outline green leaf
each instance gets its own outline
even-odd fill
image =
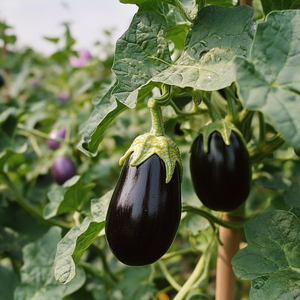
[[[154,299],[156,290],[154,282],[149,278],[152,274],[152,270],[150,266],[146,266],[142,267],[134,267],[126,268],[123,274],[123,278],[115,287],[116,290],[121,292],[122,296],[121,300],[122,299]]]
[[[234,65],[232,60],[235,56],[240,55],[247,57],[251,45],[254,28],[253,16],[254,10],[248,6],[241,6],[234,8],[226,8],[214,6],[207,6],[199,12],[192,27],[187,36],[184,50],[178,60],[168,68],[156,75],[155,77],[151,80],[181,87],[191,87],[202,90],[215,90],[223,88],[230,85],[235,79]]]
[[[181,11],[183,11],[185,15],[189,18],[190,21],[195,18],[198,11],[198,5],[199,0],[162,0],[165,2],[176,7]]]
[[[0,171],[2,171],[4,166],[4,165],[7,161],[12,155],[17,153],[18,154],[24,153],[27,149],[27,144],[22,144],[24,145],[17,145],[10,147],[6,148],[4,151],[0,152]],[[1,138],[1,131],[0,133],[0,140]]]
[[[280,11],[269,14],[266,22],[258,24],[257,31],[251,53],[250,59],[239,57],[235,59],[238,93],[244,104],[247,109],[260,111],[269,116],[277,129],[283,136],[294,148],[297,154],[300,155],[300,74],[299,70],[300,52],[300,13],[299,9],[292,11]]]
[[[300,228],[300,220],[291,212],[277,210],[273,210],[261,214],[250,223],[245,226],[245,234],[248,242],[248,246],[238,252],[232,261],[233,270],[238,277],[245,279],[252,280],[252,285],[250,293],[250,300],[257,300],[266,299],[270,300],[281,299],[296,299],[295,295],[300,295],[300,238],[299,234]]]
[[[109,89],[109,90],[99,102],[98,102],[81,132],[83,137],[77,147],[83,152],[87,154],[87,155],[96,156],[98,147],[104,136],[105,131],[112,121],[122,112],[128,108],[118,101],[116,99],[111,93],[114,87],[118,83],[116,82],[114,86]]]
[[[177,8],[181,11],[191,20],[196,16],[198,8],[198,4],[199,0],[162,0],[161,2],[164,2],[169,4]],[[134,4],[135,4],[141,8],[148,9],[146,8],[152,7],[152,8],[156,6],[162,4],[157,0],[120,0],[121,3]],[[228,3],[229,0],[227,0]]]
[[[264,13],[266,15],[272,11],[279,10],[283,10],[294,9],[299,8],[300,2],[300,0],[261,0],[261,3],[263,7]]]
[[[139,12],[134,16],[129,28],[117,42],[115,53],[115,61],[112,69],[116,75],[119,81],[112,94],[121,102],[129,108],[134,108],[137,102],[139,90],[144,86],[148,84],[154,87],[150,82],[153,77],[170,66],[171,60],[166,37],[167,25],[165,19],[158,13],[154,11]]]
[[[300,217],[300,200],[299,202],[300,196],[300,183],[295,181],[289,186],[289,187],[285,195],[285,202],[288,208],[286,209],[291,209],[291,213],[292,211],[299,219]]]
[[[29,244],[23,248],[23,253],[24,265],[22,266],[20,271],[21,275],[21,284],[15,289],[15,299],[30,300],[34,299],[45,300],[56,300],[61,299],[65,296],[72,293],[80,288],[85,283],[85,274],[82,268],[78,269],[77,275],[71,284],[66,285],[62,285],[55,280],[53,272],[53,265],[57,244],[61,238],[61,229],[53,226],[45,235],[34,243]]]
[[[182,235],[189,236],[194,236],[198,234],[208,228],[210,225],[206,218],[199,216],[195,214],[187,214],[181,221],[179,229],[179,231]]]
[[[266,173],[261,175],[253,181],[255,182],[255,183],[265,187],[268,188],[276,190],[286,190],[288,186],[282,179],[282,178],[278,176],[274,176],[270,174]]]
[[[47,194],[50,201],[45,207],[44,210],[43,215],[46,220],[57,215],[69,212],[76,211],[79,207],[83,200],[86,194],[94,185],[84,185],[79,175],[73,177],[62,185],[53,189]]]
[[[207,0],[206,3],[206,5],[214,5],[224,7],[233,7],[237,5],[238,4],[238,0]]]
[[[18,242],[20,242],[20,238],[18,233],[12,229],[8,227],[4,227],[0,224],[0,254],[3,253],[9,253],[11,257],[16,258],[20,258],[19,255],[19,247]]]
[[[18,121],[17,110],[14,108],[8,108],[7,110],[3,111],[0,115],[0,138],[1,142],[0,147],[0,153],[14,145],[14,139],[16,128]]]
[[[76,271],[76,267],[81,257],[85,251],[93,242],[98,236],[100,232],[105,226],[105,221],[98,223],[87,217],[81,224],[76,226],[71,229],[57,245],[57,250],[55,260],[55,278],[59,281],[64,284],[68,283],[75,277]]]
[[[16,287],[19,283],[19,279],[16,273],[14,272],[13,267],[9,259],[5,259],[0,261],[0,291],[1,299],[6,300],[13,300],[14,298],[14,291]]]
[[[57,44],[58,43],[60,39],[58,38],[56,38],[44,37],[44,39],[53,43]]]
[[[108,192],[100,198],[98,199],[92,199],[91,202],[91,209],[92,215],[94,220],[100,223],[101,222],[105,221],[108,207],[113,193],[113,190],[112,190]]]
[[[3,166],[11,155],[15,153],[24,153],[27,148],[27,143],[21,144],[15,142],[15,136],[18,120],[19,119],[18,112],[15,108],[8,108],[0,114],[0,139],[1,143],[0,144],[0,171],[3,170]]]
[[[187,33],[190,28],[190,25],[185,19],[178,8],[165,4],[163,5],[162,6],[162,13],[165,15],[167,24],[167,32],[166,39],[170,40],[174,43],[175,49],[182,51],[185,41]]]

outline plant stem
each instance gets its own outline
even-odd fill
[[[211,116],[213,122],[214,121],[221,120],[222,118],[218,111],[217,110],[211,102],[210,99],[211,93],[205,93],[204,92],[203,101],[208,108]],[[208,96],[209,94],[209,98]]]
[[[254,114],[254,111],[249,111],[244,109],[244,110],[241,111],[239,117],[240,124],[240,128],[239,128],[244,136],[246,143],[247,143],[250,141],[252,132],[251,131],[251,125]]]
[[[194,103],[193,107],[190,112],[185,112],[179,109],[172,99],[170,102],[170,105],[173,109],[177,115],[185,117],[185,116],[190,117],[188,116],[199,115],[207,112],[207,110],[205,109],[201,109]]]
[[[157,261],[157,262],[165,277],[170,284],[176,291],[180,291],[182,287],[177,283],[167,269],[164,263],[160,260]]]
[[[198,279],[202,272],[204,267],[205,259],[205,254],[202,254],[202,255],[197,264],[191,275],[180,290],[173,300],[180,300],[184,299],[186,295],[197,279]]]
[[[21,195],[16,186],[4,172],[0,172],[0,174],[3,177],[4,181],[12,195],[14,196],[17,203],[26,211],[37,219],[51,226],[58,226],[62,228],[69,229],[73,228],[71,224],[53,219],[49,219],[47,220],[43,218],[42,212],[29,202]]]
[[[226,228],[234,229],[238,229],[242,228],[245,224],[249,222],[250,220],[248,219],[244,221],[238,222],[228,222],[225,220],[220,219],[212,215],[208,212],[204,210],[191,206],[187,205],[183,205],[182,207],[182,211],[185,212],[189,212],[197,214],[202,216],[209,220],[210,222],[218,224]]]
[[[259,145],[265,145],[266,139],[266,128],[265,124],[264,115],[260,112],[258,112],[259,120]]]
[[[215,300],[235,300],[235,284],[236,280],[235,275],[232,269],[231,261],[239,249],[240,237],[241,233],[241,229],[232,229],[220,227],[219,231],[220,239],[224,245],[218,245],[217,271],[216,278],[216,295]],[[223,216],[223,221],[234,222],[241,219],[227,214]]]
[[[148,102],[148,106],[150,110],[151,113],[152,125],[150,133],[156,136],[163,136],[165,132],[164,131],[163,117],[161,107],[156,101],[155,99],[151,98]]]
[[[203,282],[205,284],[201,285],[207,287],[209,281],[210,275],[210,268],[212,253],[212,251],[207,251],[205,254],[205,261],[204,268],[201,275],[198,279],[193,285],[193,288],[200,288],[200,286]]]
[[[225,92],[227,100],[228,105],[228,109],[229,115],[228,113],[229,121],[236,125],[237,124],[239,120],[238,113],[236,106],[235,100],[235,96],[231,89],[231,87],[229,87],[225,89]]]
[[[22,124],[19,123],[17,126],[17,128],[21,130],[21,132],[22,133],[24,134],[22,131],[26,132],[25,133],[26,137],[29,134],[40,137],[44,139],[47,139],[60,142],[67,144],[69,143],[64,139],[58,138],[53,138],[51,137],[47,134],[35,129],[29,128],[28,128]]]
[[[260,162],[263,158],[277,149],[284,144],[285,140],[283,139],[282,135],[278,133],[273,137],[267,141],[266,141],[264,145],[260,145],[256,148],[254,149],[250,149],[249,152],[250,158],[252,163],[256,163]]]
[[[192,23],[195,21],[189,17],[183,8],[181,2],[179,0],[175,0],[176,4],[176,6],[180,11],[182,14],[186,19],[187,20]]]
[[[195,252],[194,248],[187,248],[189,249],[185,249],[172,252],[168,253],[167,253],[160,259],[167,259],[177,256],[179,256],[190,253]]]

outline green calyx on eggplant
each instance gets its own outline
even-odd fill
[[[183,170],[180,152],[175,142],[168,137],[164,135],[158,136],[150,132],[139,136],[134,140],[130,147],[124,155],[120,160],[120,166],[126,161],[128,157],[132,155],[132,159],[130,161],[130,166],[138,166],[152,156],[152,155],[157,154],[165,164],[166,175],[165,178],[165,182],[168,183],[171,179],[173,175],[176,165],[178,165],[180,170],[180,178],[182,178],[182,174]]]
[[[243,138],[240,132],[232,125],[227,121],[221,120],[204,127],[192,144],[190,160],[190,168],[192,180],[195,192],[202,203],[207,207],[213,210],[229,212],[234,210],[244,203],[248,196],[251,188],[252,172],[250,157]]]
[[[131,163],[134,158],[134,152],[125,161],[115,189],[110,202],[106,218],[106,236],[110,249],[118,260],[125,264],[133,266],[140,266],[150,264],[156,261],[166,253],[170,247],[176,235],[181,216],[181,171],[177,162],[171,178],[166,184],[166,167],[164,161],[155,153],[137,166],[131,166]]]

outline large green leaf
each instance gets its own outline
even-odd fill
[[[198,6],[197,5],[199,1],[200,0],[163,0],[160,2],[164,2],[176,7],[181,11],[182,11],[187,15],[189,19],[193,19],[197,13]],[[148,6],[154,7],[155,5],[159,5],[160,0],[120,0],[121,3],[124,3],[135,4],[141,8],[150,7]]]
[[[215,90],[223,88],[230,85],[234,81],[235,77],[234,66],[232,61],[235,56],[240,55],[247,57],[252,41],[252,37],[254,33],[253,8],[246,6],[241,6],[234,8],[224,8],[211,5],[204,8],[199,12],[191,29],[187,36],[184,50],[177,62],[155,76],[152,80],[171,85],[183,87],[192,87],[196,89],[207,90]]]
[[[19,144],[21,143],[16,142],[15,137],[19,115],[18,111],[14,108],[9,108],[0,113],[0,147],[0,171],[2,170],[5,163],[10,156],[15,153],[24,153],[28,147],[26,143]]]
[[[9,259],[8,258],[6,259],[2,259],[0,262],[0,295],[1,299],[6,300],[13,300],[14,291],[16,287],[19,283],[19,279],[17,275],[14,271],[13,267]]]
[[[283,10],[299,8],[300,2],[300,0],[261,0],[261,4],[262,4],[265,15],[266,15],[272,11],[279,10]]]
[[[113,89],[117,84],[117,81],[101,99],[96,105],[88,120],[81,131],[82,135],[82,138],[78,146],[79,149],[88,155],[96,156],[98,147],[104,136],[105,131],[112,121],[122,112],[128,108],[125,105],[116,100],[116,99],[111,93]]]
[[[247,109],[260,111],[269,116],[278,130],[284,137],[287,141],[291,143],[297,153],[300,154],[300,74],[299,70],[300,54],[300,10],[292,11],[279,11],[269,14],[266,22],[259,24],[257,30],[254,42],[249,60],[238,56],[235,60],[236,68],[236,77],[239,95]]]
[[[18,113],[16,109],[14,108],[8,108],[0,114],[0,141],[1,139],[0,148],[0,153],[2,153],[7,149],[12,149],[15,145],[14,137],[15,135],[16,128],[18,121]]]
[[[174,48],[180,51],[183,49],[187,33],[190,28],[190,22],[186,21],[182,14],[178,8],[174,6],[171,6],[165,3],[164,2],[161,6],[161,12],[165,15],[167,24],[167,34],[166,36],[167,40],[171,40],[174,44]]]
[[[155,86],[150,82],[153,77],[170,66],[171,60],[166,37],[167,25],[165,19],[158,13],[154,11],[143,11],[136,14],[133,19],[128,30],[125,32],[117,42],[115,53],[115,61],[112,69],[118,78],[118,83],[113,91],[113,95],[121,102],[129,108],[134,108],[137,102],[139,90],[146,85]]]
[[[123,278],[115,287],[116,290],[120,292],[122,296],[121,299],[154,299],[156,290],[154,282],[151,280],[152,272],[152,268],[149,266],[145,266],[143,267],[134,267],[126,268],[123,274]]]
[[[75,276],[77,271],[76,267],[81,257],[85,251],[93,242],[98,236],[101,230],[104,228],[105,222],[96,222],[91,219],[86,217],[82,223],[72,228],[57,245],[57,250],[55,260],[55,278],[59,281],[64,284],[69,283]]]
[[[53,272],[53,263],[56,250],[56,246],[61,237],[61,229],[53,226],[41,239],[24,247],[23,254],[24,264],[21,269],[21,284],[15,289],[15,299],[30,300],[36,299],[43,300],[56,300],[61,299],[65,296],[72,293],[80,288],[85,283],[85,274],[82,268],[77,269],[77,274],[71,284],[63,285],[55,280]]]
[[[276,299],[285,300],[296,299],[300,294],[300,238],[299,234],[300,228],[300,221],[293,213],[279,210],[274,210],[260,214],[255,220],[245,226],[245,232],[248,243],[248,246],[238,252],[232,261],[233,269],[237,276],[243,279],[252,280],[252,285],[250,293],[250,300],[257,300],[266,299],[271,300]]]
[[[66,182],[65,182],[63,186],[56,187],[49,192],[48,193],[48,197],[50,201],[45,207],[44,210],[43,215],[46,220],[57,215],[69,212],[76,211],[79,207],[83,200],[86,194],[93,186],[92,184],[87,185],[83,185],[81,178],[77,175],[72,178]]]
[[[86,217],[82,223],[72,228],[58,244],[55,260],[55,278],[64,284],[70,282],[74,277],[76,273],[76,266],[86,249],[92,244],[99,234],[104,228],[107,208],[113,191],[109,191],[99,199],[93,199],[91,205],[92,218]]]

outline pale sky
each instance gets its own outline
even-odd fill
[[[37,50],[46,54],[51,54],[56,50],[55,46],[43,39],[43,36],[52,37],[61,37],[65,29],[60,24],[68,21],[71,25],[71,31],[77,42],[75,48],[91,48],[96,41],[103,41],[103,31],[107,29],[109,30],[114,28],[112,39],[113,44],[119,38],[128,27],[134,14],[137,12],[137,6],[128,4],[123,4],[116,0],[0,0],[0,20],[5,22],[13,27],[12,33],[16,34],[18,38],[18,47],[29,46]]]

